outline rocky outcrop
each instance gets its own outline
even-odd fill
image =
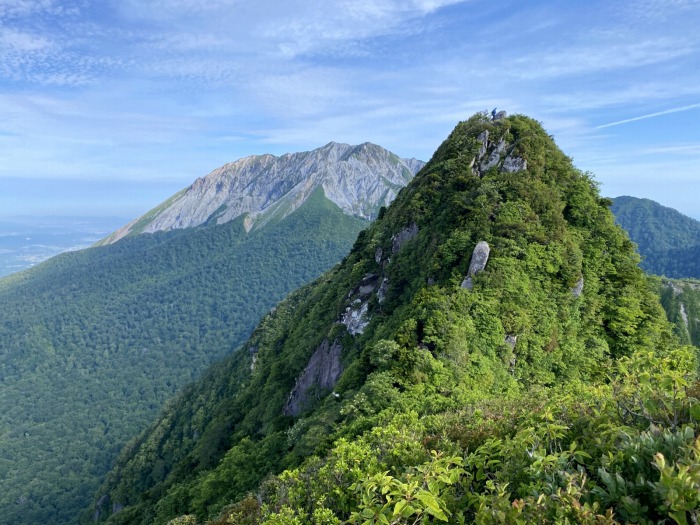
[[[382,289],[385,294],[388,284],[386,277],[379,285],[379,276],[372,273],[367,273],[359,284],[347,294],[347,299],[349,304],[340,318],[339,322],[345,325],[349,333],[353,335],[362,334],[369,322],[369,318],[368,311],[369,307],[368,303],[373,292],[379,288],[378,294]],[[383,282],[387,281],[387,285]]]
[[[413,223],[407,227],[403,229],[392,237],[392,253],[398,253],[402,246],[408,241],[416,237],[419,231],[419,229],[416,223]]]
[[[479,134],[476,141],[480,144],[477,159],[482,159],[486,154],[488,146],[489,130],[485,130]]]
[[[501,138],[492,151],[487,160],[486,160],[480,164],[480,169],[482,173],[495,166],[500,162],[502,153],[505,149],[506,145],[505,139]]]
[[[268,155],[250,156],[228,164],[195,181],[191,186],[180,192],[146,214],[113,233],[98,244],[110,244],[130,234],[147,233],[194,227],[209,223],[223,224],[245,214],[244,226],[248,231],[262,226],[270,221],[283,218],[297,209],[318,189],[322,190],[326,198],[341,208],[346,214],[374,220],[380,207],[388,205],[400,190],[425,164],[417,159],[403,159],[381,147],[370,143],[355,146],[332,142],[316,150],[279,156]]]
[[[388,289],[389,282],[388,278],[384,277],[381,282],[379,289],[377,291],[377,299],[379,304],[381,304],[384,300],[386,296]]]
[[[375,261],[377,264],[381,264],[383,256],[383,250],[381,247],[377,247],[376,251],[375,252]]]
[[[513,172],[522,171],[527,169],[527,161],[521,157],[515,156],[511,154],[507,156],[502,165],[501,170],[505,172]]]
[[[575,285],[571,290],[572,294],[574,298],[578,298],[581,294],[583,290],[584,284],[584,279],[582,276],[577,282]]]
[[[515,154],[515,145],[507,143],[502,136],[497,142],[489,141],[490,132],[486,129],[478,135],[477,139],[478,149],[476,157],[472,159],[470,165],[473,175],[481,177],[489,170],[496,167],[503,172],[515,172],[527,169],[527,161]],[[505,112],[499,112],[494,116],[494,120],[498,125],[505,116]]]
[[[368,312],[368,303],[357,298],[352,305],[347,307],[345,312],[341,317],[341,323],[345,325],[349,333],[353,335],[362,334],[369,323]]]
[[[687,312],[684,304],[680,302],[680,314],[683,322],[687,330],[689,327],[689,321]]]
[[[490,247],[486,241],[480,241],[474,249],[470,262],[468,273],[466,277],[462,282],[461,287],[471,290],[473,286],[472,279],[475,275],[484,270],[488,261],[490,251]]]
[[[311,396],[312,392],[316,392],[317,398],[321,392],[330,390],[334,387],[342,371],[341,360],[342,346],[336,341],[330,346],[328,340],[324,340],[315,351],[304,370],[297,380],[284,407],[284,414],[290,416],[297,416],[313,402]]]

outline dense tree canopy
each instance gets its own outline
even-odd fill
[[[693,278],[700,279],[700,222],[648,199],[642,199],[626,196],[614,198],[612,209],[617,221],[629,234],[631,239],[638,244],[642,258],[642,268],[651,273],[674,278]]]
[[[288,218],[246,235],[241,219],[222,225],[126,238],[113,245],[61,255],[29,271],[0,280],[0,519],[0,524],[76,523],[119,450],[154,419],[164,402],[186,384],[196,379],[208,364],[230,353],[248,337],[258,320],[288,292],[320,275],[343,257],[366,222],[346,215],[318,193]]]

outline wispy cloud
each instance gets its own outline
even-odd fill
[[[693,104],[674,108],[652,113],[630,118],[596,126],[596,129],[601,129],[620,125],[632,122],[653,118],[674,113],[682,112],[700,108],[700,103]]]
[[[582,169],[595,169],[640,159],[655,161],[650,151],[680,146],[666,134],[640,137],[636,126],[616,128],[625,123],[666,114],[654,110],[671,107],[679,119],[700,97],[700,34],[696,30],[698,0],[622,0],[613,3],[491,2],[487,0],[149,0],[0,0],[0,176],[20,176],[110,178],[130,181],[158,177],[182,178],[182,185],[222,163],[254,153],[281,153],[316,147],[331,140],[350,142],[374,141],[407,156],[429,157],[457,121],[491,107],[529,114],[542,121]],[[687,129],[677,157],[693,162],[698,133]],[[623,158],[625,151],[638,151],[637,158]]]

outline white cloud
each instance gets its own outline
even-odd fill
[[[597,42],[590,44],[574,44],[568,47],[550,51],[529,54],[513,60],[508,69],[511,75],[526,79],[537,79],[598,73],[614,70],[627,70],[667,62],[694,53],[697,49],[696,45],[681,37],[662,37],[638,41],[634,35],[598,35],[593,38]]]
[[[700,108],[700,102],[695,104],[687,105],[643,115],[625,119],[609,123],[596,126],[596,129],[600,129],[628,123],[652,118],[669,114],[687,111]]]

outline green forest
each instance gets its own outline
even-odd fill
[[[613,198],[612,210],[618,223],[629,233],[631,239],[637,244],[642,255],[641,267],[652,274],[675,278],[691,278],[700,279],[700,222],[648,199],[642,199],[626,196]]]
[[[231,223],[127,238],[113,245],[60,255],[33,269],[0,280],[0,406],[5,407],[0,415],[0,524],[76,523],[121,448],[134,436],[144,430],[170,398],[186,384],[194,381],[211,362],[217,361],[243,343],[263,315],[290,291],[319,276],[345,255],[366,222],[346,215],[319,192],[288,218],[246,235],[241,218]]]
[[[668,318],[674,324],[674,330],[681,341],[700,348],[700,281],[695,279],[654,279],[655,285]]]
[[[125,447],[82,518],[82,523],[135,524],[391,524],[444,523],[523,524],[697,523],[700,516],[700,388],[696,350],[666,318],[659,296],[668,304],[672,298],[640,269],[636,247],[614,220],[609,200],[601,197],[594,179],[577,169],[536,121],[517,115],[494,121],[483,113],[458,124],[427,165],[368,229],[360,233],[349,255],[336,268],[291,295],[265,316],[248,341],[170,402],[153,424]],[[470,269],[475,247],[489,246],[484,268]]]

